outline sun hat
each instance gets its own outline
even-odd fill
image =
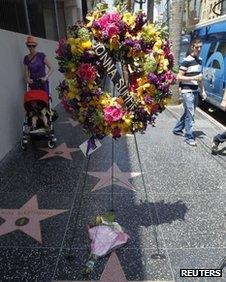
[[[26,42],[25,43],[26,45],[31,44],[37,45],[38,43],[37,44],[37,39],[35,37],[31,36],[27,36]]]

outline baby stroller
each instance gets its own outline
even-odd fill
[[[51,105],[52,99],[49,90],[49,94],[43,90],[43,82],[40,80],[36,80],[31,86],[27,84],[27,91],[24,96],[24,108],[26,113],[23,124],[23,136],[21,142],[21,148],[26,151],[28,143],[32,136],[43,136],[47,138],[48,142],[48,148],[54,148],[57,140],[54,135],[53,118],[54,120],[53,111]],[[38,110],[41,110],[43,108],[47,109],[46,114],[47,121],[48,125],[48,129],[44,125],[43,120],[40,119],[40,115],[38,114]],[[32,126],[32,122],[31,111],[37,111],[37,122],[37,126],[35,131]],[[50,91],[50,85],[49,88]]]

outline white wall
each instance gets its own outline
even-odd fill
[[[24,115],[23,102],[23,96],[25,89],[25,84],[23,76],[23,57],[28,53],[25,43],[26,35],[16,33],[4,30],[0,30],[0,104],[0,160],[11,150],[20,139],[22,135],[22,127]],[[52,63],[54,68],[54,73],[50,78],[52,89],[53,106],[60,102],[58,101],[57,92],[55,89],[59,82],[64,77],[58,71],[57,62],[55,58],[55,54],[56,42],[40,38],[38,40],[39,44],[37,50],[44,52]]]

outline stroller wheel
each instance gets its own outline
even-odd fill
[[[27,149],[27,141],[25,144],[24,140],[22,140],[20,146],[21,144],[21,149],[24,151],[28,150]]]
[[[57,143],[52,140],[49,140],[48,143],[48,147],[52,149],[53,148],[55,147],[56,144]]]

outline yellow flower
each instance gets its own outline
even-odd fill
[[[156,35],[156,30],[154,25],[153,24],[149,24],[149,25],[143,27],[142,30],[143,30],[150,36],[155,37]]]
[[[151,84],[147,85],[146,85],[145,89],[150,96],[153,96],[151,95],[155,94],[156,89],[155,85]]]
[[[73,73],[76,71],[76,66],[73,62],[69,62],[68,64],[68,68],[72,74]]]
[[[105,106],[109,104],[109,97],[105,96],[107,95],[102,95],[99,100],[99,103],[103,106]]]
[[[124,13],[123,17],[123,21],[129,26],[132,28],[136,27],[135,26],[135,24],[136,16],[131,14],[132,13],[127,12],[125,13]]]
[[[75,98],[75,92],[69,91],[67,94],[68,99],[71,100]]]
[[[115,49],[116,50],[118,50],[120,44],[119,41],[119,37],[120,36],[117,35],[113,36],[110,40],[110,49],[111,51]]]
[[[71,46],[71,50],[72,54],[77,55],[82,54],[84,52],[84,48],[83,48],[81,39],[79,38],[75,38],[72,45]]]
[[[162,44],[161,38],[160,40],[159,38],[155,43],[153,47],[153,52],[159,52],[160,50],[160,52],[164,50],[161,50]]]
[[[130,125],[129,126],[125,123],[119,123],[118,126],[119,130],[120,128],[120,133],[121,135],[125,135],[131,133],[132,129]]]
[[[88,50],[92,48],[92,43],[89,39],[88,41],[83,41],[82,43],[82,47],[84,50]]]
[[[94,11],[87,16],[86,18],[88,21],[89,22],[85,25],[88,27],[91,27],[93,23],[93,21],[101,17],[102,16],[102,12],[98,10],[97,10],[95,11]]]
[[[164,106],[168,105],[171,101],[171,97],[167,97],[163,99],[162,102],[163,106]]]
[[[73,45],[74,43],[74,39],[75,38],[72,37],[68,38],[67,42],[69,45]]]
[[[94,28],[92,28],[92,30],[93,36],[99,39],[101,38],[102,34],[102,32],[101,31]]]
[[[147,76],[142,76],[144,77],[141,77],[138,79],[137,80],[139,86],[141,86],[148,82],[148,80]]]
[[[91,16],[87,16],[86,18],[88,21],[89,22],[85,25],[88,27],[91,27],[93,22],[95,18],[93,15],[89,15]]]
[[[70,71],[68,71],[65,75],[65,79],[73,79],[74,75],[74,73]]]
[[[144,58],[145,54],[143,51],[139,51],[131,48],[130,49],[127,55],[128,57],[139,58]]]
[[[143,123],[141,122],[136,122],[133,124],[133,128],[134,130],[138,129],[139,130],[143,128]]]
[[[123,119],[126,125],[127,126],[131,126],[132,124],[132,120],[131,116],[127,115],[124,115],[122,119]]]
[[[150,115],[151,113],[151,107],[146,104],[145,104],[144,108],[146,112]]]
[[[162,71],[167,71],[168,69],[169,62],[168,59],[167,59],[163,57],[160,61],[159,63],[158,70],[157,72],[160,73],[164,72]]]
[[[92,106],[97,107],[99,106],[99,99],[97,97],[93,97],[93,99],[88,103]]]

